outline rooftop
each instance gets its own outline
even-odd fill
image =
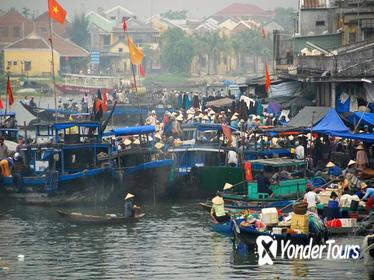
[[[266,11],[255,5],[250,4],[238,3],[234,3],[230,5],[215,13],[215,17],[216,16],[241,17],[242,16],[266,16],[270,14]]]

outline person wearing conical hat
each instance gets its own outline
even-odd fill
[[[331,176],[335,176],[337,177],[341,175],[342,173],[341,168],[333,163],[333,162],[330,161],[326,166],[327,169],[328,167],[328,171],[327,174]]]
[[[229,221],[230,219],[229,215],[226,214],[224,207],[224,201],[222,197],[218,194],[212,200],[212,207],[210,213],[213,222],[218,223],[224,223]]]
[[[354,160],[350,160],[347,165],[347,167],[343,172],[344,178],[345,176],[343,187],[345,187],[345,189],[352,191],[350,192],[354,192],[361,187],[359,187],[360,181],[356,175],[357,171],[355,167],[356,166],[356,162]]]
[[[359,144],[356,148],[357,151],[356,156],[356,169],[360,172],[361,172],[366,168],[368,167],[369,163],[367,154],[363,145],[364,144]]]
[[[140,207],[134,204],[134,199],[135,195],[128,193],[125,198],[124,208],[124,212],[123,214],[124,218],[136,217],[136,211],[140,209]]]
[[[374,188],[368,186],[365,182],[361,182],[360,184],[361,188],[361,191],[364,195],[362,199],[360,199],[366,203],[365,209],[366,207],[366,214],[369,214],[370,212],[374,207]]]

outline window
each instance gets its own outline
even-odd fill
[[[7,63],[9,68],[12,64],[12,63],[13,62],[9,61]]]
[[[123,52],[123,48],[118,48],[118,52],[122,53]]]
[[[17,66],[17,61],[13,61],[13,66]]]
[[[0,27],[0,34],[1,36],[5,36],[5,37],[9,36],[8,29],[8,27],[6,26],[4,27]]]
[[[325,21],[316,21],[316,26],[325,26]]]
[[[122,41],[126,38],[125,37],[124,35],[119,35],[119,37],[118,37],[120,41]]]
[[[24,64],[24,71],[31,71],[31,61],[25,61]]]

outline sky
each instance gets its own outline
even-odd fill
[[[157,14],[169,10],[181,10],[185,9],[189,11],[189,17],[196,18],[206,17],[218,11],[227,5],[233,3],[246,3],[256,5],[266,10],[275,8],[276,7],[297,7],[297,0],[104,0],[58,0],[59,3],[67,10],[69,14],[74,14],[75,12],[95,10],[99,7],[107,9],[120,5],[135,13],[140,18],[146,18],[153,14]],[[46,11],[47,4],[47,0],[0,0],[0,9],[5,10],[5,11],[12,7],[19,9],[26,7],[38,14],[40,14]]]

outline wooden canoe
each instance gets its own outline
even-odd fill
[[[126,217],[107,215],[104,216],[88,215],[80,213],[73,213],[75,212],[70,213],[59,210],[57,210],[57,213],[68,221],[72,223],[80,224],[93,225],[108,225],[119,224],[130,223],[135,221],[139,219],[145,215],[144,213],[136,215],[135,217],[125,218]]]

